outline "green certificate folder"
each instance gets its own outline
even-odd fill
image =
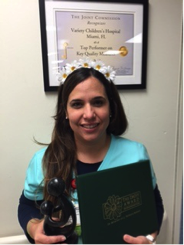
[[[150,234],[158,229],[157,217],[152,183],[150,167],[149,161],[143,161],[141,162],[134,163],[127,165],[77,176],[76,183],[77,181],[77,188],[79,203],[79,208],[81,221],[82,237],[83,244],[118,244],[125,243],[123,240],[123,235],[128,234],[134,236]]]

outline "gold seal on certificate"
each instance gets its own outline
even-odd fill
[[[125,46],[121,46],[119,49],[120,53],[119,51],[119,54],[124,57],[125,56],[128,54],[128,50]]]

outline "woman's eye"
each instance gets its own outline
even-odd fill
[[[96,100],[95,102],[94,100],[94,105],[98,107],[99,107],[103,106],[104,102],[103,100]]]
[[[82,106],[82,102],[77,101],[79,102],[75,101],[77,102],[72,102],[71,105],[72,108],[81,108]]]

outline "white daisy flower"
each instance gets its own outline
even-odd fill
[[[93,65],[94,69],[95,69],[99,71],[104,67],[104,63],[102,61],[98,60],[96,62],[95,61]]]
[[[86,58],[82,59],[79,60],[80,63],[82,67],[89,68],[93,66],[91,66],[92,62],[87,56]]]
[[[60,83],[64,83],[64,82],[69,74],[70,74],[69,70],[67,70],[63,67],[61,71],[60,71],[58,75],[58,79]]]
[[[115,78],[115,72],[112,67],[109,66],[101,68],[104,70],[102,72],[109,81],[112,80],[112,82]]]
[[[71,73],[72,72],[79,67],[80,63],[79,65],[79,61],[78,63],[75,59],[71,64],[67,63],[65,67],[66,70]]]

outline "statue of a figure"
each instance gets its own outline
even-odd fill
[[[51,201],[44,201],[41,205],[40,209],[43,215],[44,214],[45,215],[44,226],[44,230],[46,235],[64,235],[67,239],[63,242],[72,244],[77,243],[78,239],[78,237],[74,230],[76,226],[76,214],[75,209],[72,203],[68,197],[64,194],[65,188],[65,182],[60,178],[52,178],[48,183],[47,189],[49,194],[49,195],[53,196],[57,198],[57,204],[55,207]],[[53,214],[55,213],[57,212],[61,213],[60,217],[56,219],[53,218]]]

